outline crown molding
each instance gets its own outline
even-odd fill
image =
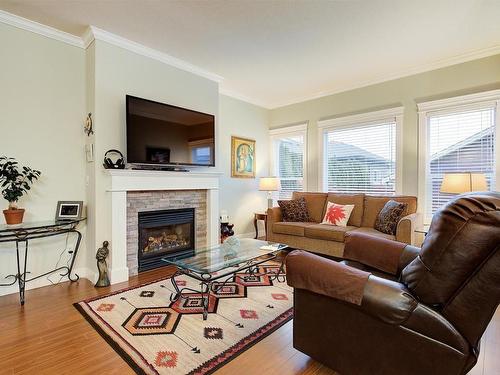
[[[264,102],[254,98],[252,98],[227,89],[223,87],[219,87],[219,94],[220,94],[251,104],[261,107],[265,109],[273,109],[269,105]]]
[[[84,45],[87,46],[94,40],[100,40],[146,57],[148,57],[166,64],[219,83],[223,81],[223,77],[208,71],[202,68],[157,50],[106,31],[90,25],[83,37]]]
[[[85,49],[87,49],[92,43],[95,39],[92,29],[92,26],[89,26],[85,31],[81,37],[84,50]]]
[[[7,12],[0,10],[0,22],[11,26],[35,33],[52,39],[57,40],[76,47],[83,48],[83,40],[79,37],[42,24]]]
[[[93,26],[89,26],[83,35],[79,37],[40,23],[0,10],[0,22],[6,24],[50,38],[70,45],[85,49],[95,40],[101,40],[133,52],[156,60],[183,70],[219,83],[223,81],[223,77],[187,62],[164,53],[103,30]]]
[[[96,39],[101,40],[136,53],[156,60],[183,70],[219,83],[223,82],[223,77],[208,71],[202,68],[154,49],[92,26],[91,25],[81,37],[76,36],[37,22],[0,10],[0,22],[50,38],[77,47],[86,49]],[[445,59],[407,68],[391,74],[378,76],[371,79],[354,82],[328,90],[284,101],[268,102],[247,96],[221,87],[219,93],[267,109],[275,109],[324,97],[385,82],[410,76],[494,55],[500,54],[500,44],[491,47],[468,52]]]
[[[270,109],[275,109],[316,99],[344,92],[369,86],[393,80],[402,78],[443,68],[495,55],[500,54],[500,44],[494,46],[477,50],[454,56],[450,58],[438,60],[433,62],[407,68],[391,74],[378,76],[371,79],[355,82],[329,90],[320,92],[306,96],[299,97],[286,101],[267,104]]]

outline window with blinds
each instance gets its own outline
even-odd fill
[[[396,188],[396,119],[365,125],[353,125],[336,129],[329,129],[324,131],[324,161],[323,176],[324,190],[329,191],[348,193],[360,193],[390,195],[395,194]]]
[[[495,186],[495,110],[494,106],[475,109],[455,109],[450,111],[431,113],[427,114],[427,150],[426,211],[428,219],[443,205],[449,201],[454,195],[441,193],[440,189],[444,174],[462,172],[484,173],[490,190]]]
[[[280,178],[281,188],[279,192],[279,199],[290,199],[294,191],[304,191],[304,164],[305,136],[302,134],[291,134],[289,135],[283,134],[278,136],[273,136],[274,164],[274,174]]]

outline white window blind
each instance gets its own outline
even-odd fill
[[[304,164],[305,136],[301,134],[295,134],[293,135],[282,135],[273,137],[273,146],[275,162],[274,168],[276,176],[280,178],[281,186],[279,193],[279,199],[290,199],[294,191],[304,191]]]
[[[390,119],[368,125],[355,125],[324,131],[324,156],[323,177],[324,189],[337,192],[377,194],[390,195],[395,194],[396,188],[396,119]]]
[[[484,173],[490,190],[495,186],[495,107],[491,106],[477,109],[455,109],[450,111],[427,114],[428,136],[427,142],[428,146],[426,190],[426,214],[428,220],[440,208],[454,196],[440,192],[440,187],[445,173],[462,172]]]

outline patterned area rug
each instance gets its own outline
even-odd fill
[[[208,319],[204,321],[202,317],[202,299],[199,293],[191,293],[172,303],[170,297],[174,290],[169,278],[95,298],[79,302],[75,306],[116,351],[121,355],[138,374],[210,374],[274,331],[292,318],[293,293],[284,280],[271,280],[268,275],[254,276],[240,273],[241,278],[232,279],[210,297]],[[176,277],[178,286],[185,285],[192,288],[199,288],[198,282],[190,277],[182,275]],[[278,271],[276,265],[264,265],[260,267],[259,274]]]

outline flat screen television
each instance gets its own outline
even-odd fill
[[[127,152],[127,162],[134,165],[141,166],[161,165],[166,166],[215,166],[215,116],[187,109],[127,95],[126,100]]]

